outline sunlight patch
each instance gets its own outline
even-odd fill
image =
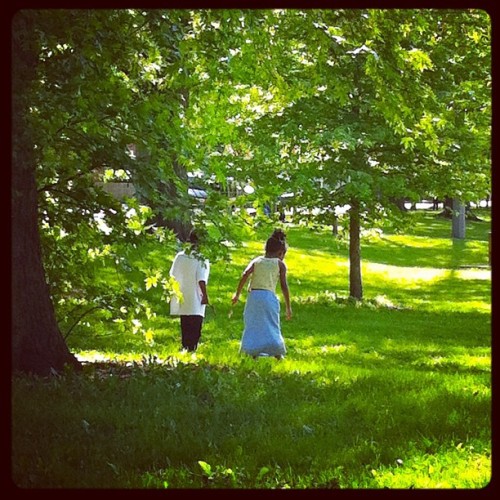
[[[73,353],[76,358],[81,362],[107,362],[116,360],[116,356],[112,357],[101,352],[95,351],[83,351],[79,353]]]
[[[377,295],[374,299],[375,304],[380,307],[396,308],[396,305],[386,297],[383,295]]]
[[[464,369],[468,370],[473,369],[486,372],[491,371],[491,358],[487,356],[454,355],[450,357],[446,357],[437,355],[428,357],[420,358],[412,363],[412,365],[417,366],[442,367]]]
[[[491,478],[491,457],[477,452],[472,445],[466,446],[460,443],[455,446],[435,454],[422,453],[417,449],[405,460],[397,459],[395,466],[382,466],[378,469],[372,469],[373,480],[377,488],[440,488],[444,489],[462,487],[477,488],[479,484],[486,486]],[[463,473],[459,479],[456,475],[455,470],[468,471],[465,477]]]
[[[352,347],[345,344],[338,344],[336,345],[322,345],[320,349],[322,353],[332,353],[330,352],[337,353],[341,353],[345,352]]]
[[[428,281],[430,282],[445,278],[449,273],[449,269],[421,268],[395,266],[370,262],[365,264],[365,267],[371,272],[380,274],[386,276],[392,280],[396,279],[407,282],[412,281]]]
[[[477,269],[464,269],[457,271],[458,276],[462,279],[467,280],[491,280],[491,270]]]
[[[458,356],[454,356],[453,359],[454,362],[463,366],[482,369],[486,371],[491,371],[491,356],[483,356],[461,355]]]

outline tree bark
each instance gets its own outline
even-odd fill
[[[461,239],[465,239],[465,230],[466,226],[465,217],[465,205],[459,200],[455,198],[453,201],[452,224],[452,238]]]
[[[44,376],[61,370],[67,365],[80,368],[80,364],[70,352],[58,327],[43,268],[38,221],[37,193],[35,174],[36,163],[32,136],[28,117],[30,89],[36,75],[37,47],[33,38],[34,28],[33,14],[29,11],[21,11],[13,18],[12,63],[12,162],[11,207],[11,255],[12,345],[12,372],[31,373]]]
[[[403,212],[406,212],[407,210],[406,206],[405,205],[405,199],[400,197],[401,198],[393,198],[393,200],[394,204]]]
[[[350,216],[349,221],[349,252],[350,266],[349,271],[350,293],[350,297],[354,298],[358,300],[362,300],[363,296],[362,280],[361,273],[361,257],[360,234],[360,226],[359,203],[357,200],[352,200],[349,212]]]
[[[333,209],[332,211],[332,235],[334,236],[338,236],[338,218]]]
[[[446,196],[443,202],[443,210],[437,215],[439,216],[447,218],[451,218],[452,217],[453,207],[453,198],[447,197]]]

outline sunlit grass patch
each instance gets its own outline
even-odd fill
[[[450,271],[450,274],[455,275],[463,280],[474,280],[491,281],[491,270],[475,269],[461,269],[457,271]]]
[[[77,358],[82,362],[86,363],[107,362],[111,362],[130,363],[142,361],[141,360],[143,356],[140,354],[136,354],[128,352],[124,354],[120,354],[114,351],[109,351],[81,350],[77,350],[73,352]]]
[[[338,344],[336,345],[323,345],[318,348],[318,353],[325,354],[333,353],[334,354],[339,354],[344,353],[349,349],[353,346],[351,346],[343,344]]]
[[[383,466],[378,469],[372,469],[373,480],[369,481],[366,487],[409,489],[407,488],[422,489],[445,489],[456,488],[457,482],[456,470],[467,471],[460,474],[461,488],[479,488],[487,486],[491,479],[492,470],[490,456],[482,454],[482,450],[476,451],[473,445],[464,446],[461,442],[455,445],[443,446],[438,454],[429,454],[416,450],[405,459],[398,458],[393,466]]]
[[[457,370],[468,370],[466,371],[474,370],[488,373],[491,372],[491,356],[484,356],[456,355],[452,354],[447,356],[435,355],[417,359],[411,363],[415,366],[425,366],[437,368],[453,368]]]
[[[396,280],[399,282],[407,282],[409,283],[422,281],[431,282],[441,279],[449,273],[448,269],[411,267],[395,266],[391,265],[368,262],[364,264],[364,269],[366,273],[372,275],[377,279]]]

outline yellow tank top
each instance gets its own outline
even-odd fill
[[[279,269],[278,258],[257,257],[248,265],[251,266],[253,262],[254,270],[251,276],[251,279],[249,287],[251,289],[261,289],[268,290],[275,292],[276,287],[279,277]]]

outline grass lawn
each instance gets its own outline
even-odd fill
[[[491,271],[488,264],[488,237],[491,226],[490,211],[480,211],[483,222],[468,222],[466,241],[450,240],[451,223],[428,211],[411,212],[412,222],[405,234],[382,233],[365,236],[362,241],[363,302],[348,300],[348,246],[328,231],[287,225],[289,248],[286,258],[294,317],[281,323],[288,352],[285,359],[252,359],[238,354],[245,294],[233,308],[230,299],[247,261],[261,253],[269,228],[234,252],[232,262],[212,262],[208,291],[215,311],[208,313],[197,353],[180,353],[179,319],[170,317],[157,289],[144,290],[154,309],[148,327],[153,331],[153,343],[131,332],[118,333],[112,324],[81,326],[67,340],[72,351],[87,362],[82,374],[68,374],[51,380],[16,376],[12,386],[12,469],[14,482],[21,487],[98,488],[335,488],[348,489],[411,488],[484,488],[491,479]],[[136,256],[167,274],[173,256],[165,255],[159,245],[145,245]],[[145,276],[127,276],[141,283]]]

